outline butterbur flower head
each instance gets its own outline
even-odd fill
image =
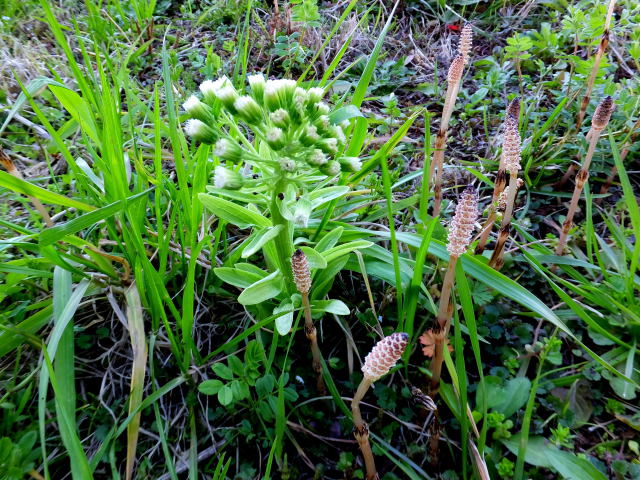
[[[607,125],[613,112],[615,105],[611,96],[607,96],[600,102],[596,109],[592,118],[592,128],[595,130],[603,130]]]
[[[328,115],[330,112],[330,108],[326,103],[322,102],[318,102],[310,106],[311,113],[313,116]]]
[[[265,84],[264,95],[264,101],[266,106],[270,111],[274,111],[280,108],[288,109],[290,107],[295,90],[297,86],[296,81],[288,79],[278,79],[276,80],[267,80]]]
[[[300,137],[300,142],[305,146],[309,146],[313,145],[319,141],[320,137],[317,131],[317,127],[313,125],[308,125],[303,131]]]
[[[230,82],[228,82],[215,92],[216,96],[221,102],[230,112],[235,113],[236,111],[234,105],[235,101],[239,98],[239,94]]]
[[[203,95],[205,102],[209,104],[213,104],[217,98],[217,93],[224,85],[231,84],[229,80],[226,76],[224,76],[214,81],[209,80],[205,80],[199,87],[199,88]]]
[[[279,164],[281,169],[286,172],[294,172],[296,169],[296,165],[295,161],[288,157],[283,157],[279,159]]]
[[[344,145],[346,141],[346,137],[342,128],[338,125],[331,125],[329,128],[329,133],[330,131],[331,135],[335,137],[340,145]]]
[[[329,154],[336,153],[338,149],[338,140],[335,138],[322,138],[318,143],[318,147],[324,152]]]
[[[288,127],[290,122],[290,118],[289,114],[285,109],[279,108],[270,114],[270,119],[277,127],[284,128]]]
[[[505,168],[510,174],[518,171],[522,168],[520,164],[521,158],[521,141],[518,129],[518,124],[516,119],[510,116],[508,116],[505,122],[505,130],[503,144],[503,150],[502,154]]]
[[[183,108],[188,115],[192,118],[198,119],[204,121],[208,121],[211,117],[211,111],[209,107],[201,101],[194,95],[191,95],[183,104]]]
[[[232,190],[237,190],[241,188],[243,184],[243,179],[240,173],[222,166],[217,166],[214,171],[214,185],[216,188]]]
[[[314,122],[314,126],[316,126],[319,131],[323,133],[328,132],[331,126],[329,116],[327,115],[320,115]]]
[[[278,127],[274,127],[269,129],[266,133],[266,140],[270,147],[275,150],[281,150],[285,145],[285,138],[284,133],[282,129]]]
[[[460,36],[458,50],[460,55],[462,55],[466,63],[469,57],[471,51],[473,38],[473,34],[472,29],[470,24],[466,24],[463,28]]]
[[[362,370],[364,376],[374,382],[389,372],[395,365],[402,355],[408,343],[409,335],[405,333],[394,333],[379,341],[365,358]]]
[[[197,141],[202,143],[211,144],[216,143],[216,135],[214,130],[206,124],[200,120],[196,119],[189,119],[186,123],[184,128],[186,133]]]
[[[262,109],[252,97],[248,96],[239,96],[234,103],[234,108],[243,119],[248,123],[253,124],[258,124],[263,120]]]
[[[302,250],[297,249],[292,257],[292,270],[295,284],[297,289],[300,293],[307,294],[309,293],[311,286],[311,278],[308,260],[306,256]]]
[[[310,201],[305,197],[301,197],[296,203],[293,213],[293,220],[294,224],[301,227],[306,228],[312,212],[312,205]]]
[[[222,138],[216,142],[214,151],[214,155],[215,155],[225,160],[233,163],[237,163],[241,161],[242,155],[242,148],[236,142],[229,140],[225,138]]]
[[[463,72],[465,63],[465,58],[460,54],[453,59],[450,65],[447,78],[449,83],[454,83],[459,81],[462,77]]]
[[[459,256],[463,254],[468,247],[471,240],[478,214],[478,200],[476,190],[469,186],[463,193],[458,204],[450,226],[447,249],[451,256]]]
[[[293,105],[295,113],[301,116],[304,115],[309,96],[308,91],[302,88],[298,87],[294,90],[293,99]]]
[[[313,166],[318,167],[327,163],[327,158],[323,151],[319,149],[314,149],[307,158],[307,162]]]

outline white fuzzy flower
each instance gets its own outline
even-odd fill
[[[266,140],[269,146],[275,150],[279,150],[285,146],[285,139],[283,130],[277,127],[274,127],[269,129],[266,133]]]
[[[184,128],[185,132],[191,137],[200,142],[210,144],[215,142],[216,138],[214,130],[206,124],[200,120],[196,119],[191,119],[186,122]]]
[[[243,183],[243,179],[240,173],[224,167],[222,166],[216,166],[214,172],[214,187],[222,189],[236,190],[241,188]]]
[[[216,142],[214,151],[214,155],[215,155],[223,159],[234,163],[238,163],[241,159],[242,155],[242,149],[237,143],[232,141],[225,138],[222,138]]]
[[[256,124],[262,121],[263,117],[262,112],[262,108],[258,104],[252,97],[248,96],[241,96],[236,99],[234,103],[234,107],[240,116],[247,122],[252,124]]]
[[[315,104],[321,101],[325,94],[325,92],[323,88],[317,87],[313,87],[308,90],[308,94],[309,100],[310,102]]]

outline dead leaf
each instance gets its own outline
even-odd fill
[[[431,328],[423,333],[419,338],[420,343],[424,346],[422,350],[424,355],[428,357],[433,357],[435,350],[435,337]],[[450,353],[453,351],[453,347],[449,343],[448,339],[445,339],[445,342],[448,347]]]

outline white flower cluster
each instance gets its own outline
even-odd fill
[[[254,150],[253,155],[247,150],[247,141],[242,144],[236,139],[237,123],[244,123],[252,130],[254,138],[265,143],[273,153],[272,158],[262,159],[283,174],[293,174],[300,171],[316,169],[328,176],[335,176],[344,171],[352,172],[360,169],[362,164],[358,158],[340,156],[347,141],[344,130],[349,124],[348,120],[338,125],[331,122],[331,108],[323,100],[326,91],[321,87],[301,88],[295,80],[287,79],[268,80],[261,74],[249,75],[247,92],[238,91],[230,80],[224,76],[214,81],[206,80],[200,86],[202,100],[192,94],[182,105],[189,119],[185,125],[185,132],[196,141],[215,145],[214,154],[226,162],[236,164],[243,160],[260,161]],[[237,178],[232,182],[227,181],[228,174],[216,169],[216,184],[224,184],[226,188],[237,188]]]

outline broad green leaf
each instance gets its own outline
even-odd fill
[[[275,272],[249,286],[239,295],[238,300],[242,305],[252,305],[257,304],[274,297],[282,291],[283,283],[279,270],[276,270]]]
[[[198,389],[201,393],[208,395],[213,395],[217,394],[224,384],[223,382],[217,379],[212,379],[210,380],[206,380],[199,384]]]
[[[324,312],[331,313],[338,315],[349,315],[350,311],[347,305],[343,302],[339,300],[314,300],[312,304],[312,313],[320,313]]]
[[[330,249],[335,246],[341,237],[344,231],[344,227],[337,227],[322,237],[318,242],[315,249],[319,252],[324,252]]]
[[[311,202],[311,206],[312,210],[316,209],[320,206],[330,201],[341,197],[347,194],[351,189],[347,186],[332,186],[312,191],[305,195]]]
[[[267,227],[257,232],[256,233],[249,243],[245,246],[241,256],[243,258],[247,258],[249,257],[261,249],[266,243],[275,238],[284,227],[281,225],[277,225],[273,227]]]
[[[230,386],[228,385],[224,385],[218,392],[217,396],[219,401],[221,405],[226,406],[230,405],[232,403],[233,399],[233,392]]]
[[[510,417],[526,404],[528,399],[531,386],[530,380],[524,377],[517,377],[504,382],[498,377],[488,375],[485,379],[487,403],[487,408],[504,414],[506,418]]]
[[[98,133],[90,107],[84,98],[75,92],[65,87],[54,85],[49,85],[50,89],[63,106],[80,125],[83,131],[99,146],[101,145]]]
[[[327,262],[322,254],[321,254],[314,249],[306,246],[302,246],[298,248],[300,248],[306,256],[308,260],[311,269],[323,269],[327,267]]]
[[[357,249],[362,249],[370,247],[373,243],[368,241],[362,240],[350,242],[328,249],[322,253],[327,263],[333,260],[341,257],[348,254]]]
[[[214,268],[214,272],[216,276],[225,282],[240,288],[246,288],[260,280],[262,277],[254,273],[241,270],[237,268],[225,267]]]
[[[279,334],[283,336],[287,335],[290,331],[293,323],[293,314],[294,308],[293,304],[289,302],[290,303],[284,303],[274,309],[273,314],[278,315],[275,319],[275,323],[276,329]]]
[[[47,204],[60,205],[66,207],[76,208],[82,211],[90,211],[95,210],[95,207],[50,191],[32,184],[22,179],[19,179],[0,169],[0,187],[4,187],[15,192],[36,198]]]
[[[227,222],[235,225],[241,228],[247,228],[251,226],[267,227],[271,226],[271,222],[266,218],[260,214],[249,209],[224,199],[201,193],[198,197],[205,207],[218,217]]]
[[[356,117],[365,117],[362,113],[359,108],[354,105],[347,105],[336,110],[332,112],[329,116],[330,122],[335,125],[335,124],[339,124],[345,120],[349,120]]]

